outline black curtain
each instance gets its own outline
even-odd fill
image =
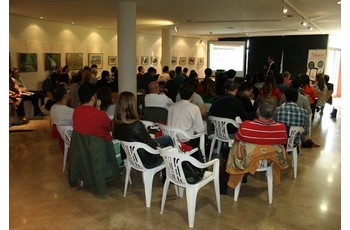
[[[308,53],[309,49],[327,49],[328,35],[305,35],[301,36],[284,36],[283,59],[283,71],[287,71],[291,73],[292,77],[296,76],[300,73],[307,73],[307,65]]]

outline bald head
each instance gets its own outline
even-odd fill
[[[154,81],[150,82],[148,86],[150,94],[151,93],[153,93],[158,94],[159,92],[158,82],[157,81]]]

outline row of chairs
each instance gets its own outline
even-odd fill
[[[176,194],[182,197],[183,189],[185,189],[187,201],[189,226],[193,228],[197,194],[200,188],[201,188],[213,180],[214,184],[218,212],[221,213],[219,183],[219,159],[210,160],[216,140],[221,142],[230,141],[232,147],[232,137],[228,136],[227,128],[227,124],[232,124],[239,128],[239,121],[235,121],[231,119],[226,119],[215,117],[209,117],[214,125],[214,134],[212,138],[211,150],[209,158],[209,162],[205,163],[200,162],[186,154],[180,154],[181,143],[179,139],[179,135],[185,136],[191,139],[201,137],[201,146],[200,147],[205,159],[204,142],[204,134],[196,135],[191,135],[180,129],[160,124],[158,124],[163,133],[171,137],[175,148],[167,148],[154,150],[147,145],[139,142],[131,142],[119,141],[127,156],[125,163],[126,171],[124,191],[126,197],[128,182],[131,183],[130,172],[132,167],[138,171],[142,172],[145,193],[146,207],[150,207],[151,201],[153,178],[155,174],[165,168],[167,173],[167,178],[164,185],[161,208],[161,214],[163,214],[166,197],[170,182],[175,184]],[[213,165],[213,171],[207,171],[202,180],[198,183],[194,185],[186,183],[181,163],[183,161],[188,161],[192,164],[200,168],[207,168]],[[148,169],[144,167],[137,153],[140,147],[152,154],[160,154],[164,159],[164,164],[152,169]],[[292,165],[294,168],[294,178],[296,178],[297,166],[297,150],[294,144],[294,138],[298,132],[303,132],[302,127],[292,127],[290,130],[290,137],[288,140],[287,151],[292,151]],[[70,142],[70,137],[72,130],[72,126],[57,126],[58,131],[62,137],[65,143],[64,159],[63,166],[63,173],[65,170],[66,161]],[[268,184],[268,189],[269,203],[272,204],[272,190],[273,186],[272,173],[272,164],[267,164],[266,159],[258,171],[266,171]],[[239,183],[235,189],[234,201],[237,201],[240,191],[241,183]],[[153,122],[142,120],[146,127],[156,125]],[[218,143],[218,153],[220,150],[220,146]]]

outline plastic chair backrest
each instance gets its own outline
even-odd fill
[[[127,156],[128,161],[132,167],[138,170],[143,171],[145,168],[140,158],[138,153],[138,149],[143,149],[151,154],[159,154],[159,151],[155,149],[152,148],[146,144],[139,142],[131,142],[121,141],[120,139],[120,143],[125,152],[125,153]]]
[[[230,138],[227,127],[228,124],[231,124],[238,129],[239,128],[239,124],[234,120],[232,119],[214,116],[209,116],[210,121],[213,123],[214,127],[214,134],[218,140],[219,139],[221,141],[225,141],[227,142],[231,140],[233,138]]]
[[[70,146],[72,131],[73,131],[73,127],[71,126],[64,126],[56,125],[57,130],[61,136],[64,141],[65,145]]]
[[[143,120],[145,120],[162,123],[165,124],[167,123],[168,111],[167,109],[160,107],[144,107],[143,110]]]
[[[289,137],[287,143],[286,151],[288,152],[292,151],[294,147],[295,139],[296,138],[298,133],[300,134],[304,132],[304,128],[299,126],[291,126],[289,130]]]

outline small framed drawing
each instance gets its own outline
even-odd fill
[[[190,65],[194,65],[195,63],[195,57],[189,57],[188,60],[188,64]]]
[[[141,65],[148,65],[149,63],[149,57],[147,56],[142,56],[141,59]]]
[[[151,59],[151,64],[154,65],[158,65],[158,57],[156,56],[152,56]]]
[[[172,57],[171,62],[172,65],[176,65],[177,63],[177,57]]]
[[[315,81],[316,80],[316,76],[318,71],[318,68],[312,68],[314,69],[310,69],[309,73],[309,77],[311,81]]]
[[[45,70],[49,70],[51,71],[55,69],[55,67],[61,64],[61,53],[45,53]]]
[[[204,65],[204,57],[199,57],[197,60],[197,65]]]
[[[117,56],[108,56],[108,65],[117,65]]]
[[[186,65],[186,57],[180,57],[179,60],[179,65]]]
[[[19,71],[22,72],[36,72],[38,71],[37,54],[38,53],[19,53]]]
[[[71,70],[79,70],[83,68],[83,53],[67,53],[66,56],[66,65],[69,65]]]
[[[93,65],[91,64],[96,64],[98,69],[101,69],[103,66],[103,54],[101,53],[89,53],[89,60],[88,58],[89,62],[89,66]]]

